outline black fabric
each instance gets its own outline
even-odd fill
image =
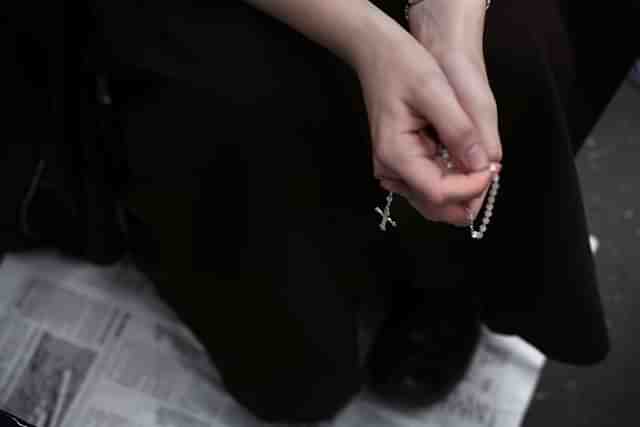
[[[2,184],[3,208],[0,212],[0,252],[27,250],[38,247],[56,247],[65,252],[101,264],[109,264],[120,258],[125,250],[124,207],[118,203],[123,183],[128,181],[119,132],[112,109],[99,100],[98,76],[102,75],[101,52],[93,33],[96,26],[85,3],[62,3],[42,5],[35,14],[30,4],[22,2],[9,5],[3,18],[3,36],[0,42],[6,57],[1,72],[0,86],[5,102],[3,126],[5,130],[0,161],[0,180]]]
[[[10,413],[0,409],[0,427],[35,427],[29,423]]]
[[[109,262],[131,249],[146,260],[165,297],[205,342],[235,396],[263,418],[313,418],[336,411],[360,384],[354,318],[358,301],[370,287],[382,289],[399,284],[427,287],[457,285],[479,301],[482,319],[495,331],[520,335],[553,359],[575,364],[597,363],[607,355],[609,343],[588,236],[581,190],[573,159],[640,51],[633,31],[640,20],[638,1],[625,0],[607,6],[567,0],[495,1],[486,18],[485,50],[489,79],[497,101],[504,154],[501,188],[490,228],[483,241],[470,240],[467,230],[429,223],[397,196],[391,210],[399,225],[382,234],[374,206],[383,204],[386,194],[373,178],[367,120],[356,76],[351,69],[311,41],[242,2],[91,1],[91,10],[60,43],[60,20],[33,21],[28,12],[9,15],[10,35],[2,40],[9,57],[2,81],[10,108],[7,124],[21,139],[3,141],[2,173],[5,202],[1,222],[3,251],[43,244],[65,246],[95,262]],[[29,222],[19,216],[44,158],[54,195],[34,212],[34,203],[26,203],[28,215],[40,216],[40,237],[29,238]],[[135,247],[143,239],[139,233],[127,243],[124,221],[133,211],[147,223],[149,238],[157,239],[157,259]],[[113,100],[111,106],[95,101],[97,75],[106,75]],[[374,2],[400,20],[399,1]],[[294,403],[312,400],[319,406],[292,411]],[[64,113],[46,103],[66,96]],[[70,68],[59,71],[60,52],[75,47],[63,55]],[[74,48],[86,57],[75,67]],[[88,51],[74,46],[78,40],[88,41]],[[52,5],[51,17],[62,14]]]
[[[597,284],[597,275],[590,251],[581,191],[573,158],[640,53],[640,46],[631,34],[640,16],[640,4],[635,1],[623,1],[610,8],[570,1],[522,2],[510,1],[491,11],[487,21],[486,51],[490,77],[501,115],[501,134],[505,148],[505,169],[502,175],[502,187],[490,235],[473,271],[494,284],[480,291],[486,307],[485,319],[494,330],[522,335],[553,359],[577,364],[597,362],[607,355],[609,344]],[[595,22],[607,31],[593,32]],[[542,270],[534,261],[542,255]]]

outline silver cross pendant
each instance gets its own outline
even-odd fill
[[[387,203],[384,211],[379,207],[375,207],[375,211],[379,213],[382,217],[381,223],[379,224],[380,230],[385,231],[386,229],[386,224],[387,222],[391,223],[394,227],[398,225],[396,223],[390,216],[390,206],[392,199],[393,192],[389,192],[387,199]]]

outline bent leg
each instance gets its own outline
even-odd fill
[[[356,318],[361,291],[376,284],[376,273],[371,261],[371,245],[380,240],[379,220],[368,197],[376,188],[362,130],[363,117],[347,116],[338,87],[331,85],[331,69],[315,67],[326,62],[297,42],[290,44],[271,31],[272,20],[248,31],[242,23],[232,26],[251,47],[244,59],[257,54],[270,58],[270,62],[255,62],[248,87],[239,68],[237,81],[218,81],[218,86],[182,81],[150,72],[137,76],[147,83],[137,96],[130,95],[126,111],[129,154],[135,178],[128,202],[152,229],[161,253],[156,271],[151,271],[160,293],[206,346],[232,396],[258,417],[270,421],[309,422],[331,418],[360,389],[363,374],[358,357]],[[216,81],[216,67],[210,67],[210,81]],[[248,89],[261,88],[258,94]]]
[[[577,364],[594,363],[603,359],[608,352],[609,344],[598,288],[597,277],[588,239],[588,229],[574,157],[628,72],[640,49],[632,30],[637,27],[640,15],[637,1],[622,1],[603,8],[601,4],[559,0],[545,0],[536,2],[504,2],[489,9],[485,29],[485,56],[490,83],[498,105],[500,131],[504,152],[501,186],[487,235],[482,241],[471,241],[464,229],[455,259],[445,264],[449,270],[464,265],[463,281],[468,292],[475,294],[481,303],[484,320],[497,332],[518,334],[536,346],[552,359]]]
[[[483,321],[497,332],[521,335],[553,359],[574,363],[594,363],[607,355],[609,344],[588,237],[588,231],[574,157],[639,54],[640,45],[632,31],[640,20],[639,1],[627,0],[606,6],[566,0],[544,0],[536,2],[509,1],[493,5],[487,12],[484,46],[489,81],[497,102],[500,135],[504,153],[501,186],[487,233],[481,241],[472,240],[468,230],[426,221],[401,198],[394,202],[394,213],[401,226],[395,231],[416,265],[415,285],[425,288],[441,287],[458,289],[462,298],[474,298],[478,301]]]
[[[331,417],[359,390],[362,378],[358,357],[356,321],[357,308],[351,281],[367,280],[367,274],[350,253],[357,245],[356,236],[338,221],[339,212],[317,206],[314,176],[301,170],[308,158],[294,156],[298,167],[290,167],[277,151],[256,148],[252,160],[246,160],[232,150],[218,152],[209,172],[190,182],[140,184],[130,193],[130,204],[152,228],[160,250],[159,270],[154,278],[160,295],[170,304],[204,344],[221,373],[226,388],[235,398],[257,416],[268,421],[316,421]],[[279,132],[279,143],[285,145],[299,144],[298,138]],[[262,128],[268,136],[274,133]]]

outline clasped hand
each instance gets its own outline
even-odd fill
[[[485,12],[485,3],[480,0],[428,0],[411,7],[409,18],[410,34],[398,25],[357,69],[362,87],[370,123],[374,174],[384,189],[401,194],[427,219],[463,226],[469,224],[469,216],[477,216],[491,182],[492,174],[488,167],[493,163],[500,169],[502,151],[498,127],[496,103],[488,82],[483,53],[483,39]],[[449,173],[437,162],[436,142],[446,145],[459,173]]]

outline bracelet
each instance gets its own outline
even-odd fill
[[[407,0],[404,11],[405,11],[405,18],[408,22],[409,20],[409,12],[411,7],[425,0]],[[491,4],[491,0],[486,0],[486,6],[485,11],[489,8]]]

